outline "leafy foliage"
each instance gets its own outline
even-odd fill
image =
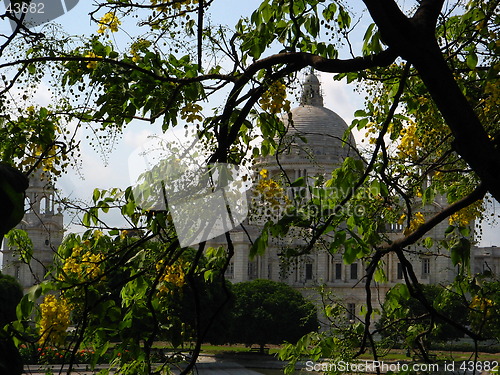
[[[416,346],[415,340],[420,341],[419,344],[428,347],[430,343],[454,340],[463,337],[463,333],[441,320],[435,320],[421,304],[418,300],[410,296],[404,285],[400,285],[389,292],[383,307],[383,314],[377,325],[382,335],[388,340],[387,345],[401,344],[409,349]],[[422,292],[428,301],[432,301],[437,311],[456,322],[467,326],[467,315],[463,312],[468,308],[466,300],[462,299],[451,290],[434,285],[422,285]]]
[[[375,356],[371,286],[388,278],[383,271],[384,259],[397,256],[403,267],[406,286],[392,289],[388,304],[396,306],[401,298],[417,300],[431,321],[443,320],[476,341],[497,336],[498,303],[493,295],[496,275],[484,275],[484,283],[470,273],[470,220],[481,219],[486,193],[500,200],[499,101],[499,20],[497,0],[423,1],[413,3],[405,14],[397,1],[365,0],[363,9],[352,10],[345,2],[320,0],[264,0],[248,18],[242,17],[233,28],[206,22],[214,1],[153,0],[138,4],[128,1],[98,1],[90,15],[96,26],[94,35],[71,37],[53,26],[38,34],[19,24],[11,35],[0,35],[4,86],[0,92],[1,125],[0,161],[12,165],[27,174],[41,166],[54,177],[79,160],[78,135],[86,127],[96,134],[93,147],[109,149],[118,135],[138,121],[159,122],[164,131],[177,125],[193,124],[202,145],[210,151],[206,162],[251,165],[257,157],[281,158],[287,130],[283,120],[291,106],[285,87],[292,86],[298,72],[307,66],[335,74],[335,79],[358,85],[366,94],[365,106],[357,111],[350,128],[366,133],[366,147],[325,176],[312,176],[314,181],[291,181],[288,175],[277,183],[262,182],[260,187],[269,199],[266,206],[287,205],[288,216],[266,218],[261,236],[253,243],[252,255],[263,254],[273,239],[296,233],[304,244],[283,250],[285,260],[299,258],[321,247],[333,255],[339,253],[346,264],[362,259],[366,265],[366,311],[362,321],[350,326],[335,325],[341,314],[338,302],[328,307],[337,339],[327,334],[311,333],[288,350],[290,360],[305,353],[316,358],[331,353],[349,359],[371,347]],[[92,366],[111,352],[122,374],[154,373],[150,352],[155,339],[168,337],[176,345],[195,337],[194,357],[182,372],[189,373],[213,319],[204,320],[202,308],[215,315],[227,301],[223,276],[235,250],[229,233],[227,249],[180,248],[168,206],[162,210],[144,209],[136,202],[132,188],[94,191],[90,205],[80,208],[82,225],[88,230],[82,235],[70,234],[57,252],[52,277],[23,298],[18,308],[18,320],[11,326],[34,342],[40,340],[40,331],[32,329],[38,297],[56,292],[72,306],[71,320],[77,329],[73,341],[62,343],[75,359],[81,346],[95,348]],[[450,257],[459,272],[456,281],[446,289],[457,294],[468,308],[471,328],[443,313],[451,298],[442,296],[436,307],[423,292],[408,257],[411,245],[418,245],[418,253],[435,251]],[[53,104],[42,107],[29,98],[43,82],[54,90]],[[193,332],[182,325],[179,308],[186,305],[182,293],[194,300]],[[12,228],[21,218],[22,189],[17,189],[15,214],[2,233]],[[106,223],[105,214],[116,210],[127,223],[120,229]],[[450,224],[437,244],[426,235],[447,220]],[[400,238],[386,232],[386,225],[399,222],[404,228]],[[225,98],[221,106],[209,111],[205,103],[217,94]],[[0,205],[12,203],[2,178]],[[427,208],[431,205],[443,207],[437,216],[430,217]],[[298,194],[290,198],[284,193],[289,186],[300,188]],[[260,147],[251,142],[259,135],[263,138]],[[348,56],[341,46],[350,46]],[[351,142],[347,133],[342,142]],[[206,292],[207,304],[200,297]]]
[[[0,370],[5,373],[12,374],[21,374],[23,370],[23,366],[20,354],[14,344],[12,338],[14,330],[8,325],[16,320],[16,309],[17,305],[21,300],[23,296],[23,292],[21,286],[13,277],[0,273]]]
[[[241,343],[248,345],[257,344],[262,348],[267,344],[280,344],[286,341],[294,344],[306,333],[317,330],[318,324],[316,313],[316,309],[312,303],[305,300],[301,294],[285,284],[268,280],[259,279],[235,284],[232,289],[235,300],[232,315],[230,333],[230,342]]]

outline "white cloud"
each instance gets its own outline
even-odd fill
[[[363,99],[360,93],[354,91],[355,85],[353,84],[347,85],[345,81],[337,81],[333,80],[333,74],[325,73],[321,73],[320,76],[324,99],[324,105],[338,114],[349,124],[353,120],[355,111],[363,107]]]
[[[132,149],[134,149],[141,146],[148,141],[149,138],[154,134],[152,129],[145,129],[139,130],[132,128],[125,131],[123,137],[124,143]]]

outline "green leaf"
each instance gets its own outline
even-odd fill
[[[250,249],[250,259],[252,259],[257,255],[263,255],[268,245],[268,231],[269,223],[266,223],[263,230],[261,234],[254,242]]]
[[[90,225],[90,216],[88,212],[87,212],[83,215],[82,220],[82,225],[86,227],[89,227]]]
[[[383,283],[388,281],[387,277],[383,268],[384,267],[377,267],[377,268],[374,274],[374,281],[378,283]]]
[[[436,193],[434,188],[431,186],[424,190],[424,192],[422,196],[422,204],[424,205],[434,202],[435,197]]]
[[[337,5],[333,2],[331,2],[323,11],[322,13],[325,20],[333,20],[336,12],[337,10]]]
[[[476,67],[478,62],[478,58],[476,54],[477,53],[471,52],[467,55],[466,62],[467,66],[471,69],[474,70]]]
[[[135,211],[136,206],[134,201],[128,201],[122,208],[121,210],[122,214],[128,216],[132,216]]]
[[[93,192],[93,200],[95,204],[99,199],[101,197],[101,193],[99,189],[97,188],[95,188]]]
[[[432,237],[426,237],[423,242],[423,243],[425,247],[430,249],[433,245],[433,241]]]
[[[345,264],[351,264],[357,259],[358,251],[356,244],[352,244],[352,239],[346,241],[344,246],[344,250],[343,259]]]
[[[290,186],[293,187],[305,187],[306,185],[306,181],[304,177],[299,177],[298,179],[293,182]]]
[[[39,284],[37,284],[29,289],[28,293],[30,300],[35,301],[41,296],[43,287]]]
[[[467,266],[470,261],[470,253],[471,245],[470,241],[466,238],[461,238],[450,250],[451,260],[454,266],[461,264]]]
[[[24,320],[28,318],[31,314],[33,310],[34,306],[34,301],[32,300],[31,299],[29,294],[25,294],[19,303],[16,308],[16,315],[19,321],[20,320]]]
[[[338,252],[340,246],[344,244],[346,240],[347,234],[345,231],[339,231],[335,233],[334,238],[334,242],[333,240],[330,246],[331,251],[336,252]]]
[[[450,225],[449,225],[445,231],[445,235],[449,235],[450,234],[454,231],[455,227],[456,226]]]
[[[465,227],[461,226],[460,228],[459,226],[459,231],[462,236],[465,237],[469,237],[470,235],[470,229],[469,227]]]

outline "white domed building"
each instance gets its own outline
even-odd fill
[[[363,268],[361,262],[345,265],[340,254],[331,255],[323,245],[319,244],[308,254],[293,258],[289,263],[285,264],[286,260],[279,255],[285,251],[303,248],[307,243],[308,234],[302,229],[291,229],[285,238],[271,239],[265,254],[257,256],[253,259],[249,258],[251,244],[262,232],[264,220],[258,215],[251,215],[244,225],[230,231],[234,249],[234,254],[225,276],[234,283],[260,278],[284,282],[307,293],[311,287],[323,284],[336,288],[336,294],[350,297],[347,303],[353,314],[363,301],[364,289],[360,283],[359,293],[353,293],[352,289],[362,276]],[[304,80],[299,106],[291,110],[289,119],[284,120],[287,131],[280,139],[276,139],[278,150],[275,155],[261,159],[255,166],[256,172],[264,170],[266,175],[275,179],[285,179],[291,182],[303,177],[309,185],[320,175],[329,180],[332,171],[340,166],[346,157],[358,157],[354,136],[348,132],[348,125],[339,115],[324,106],[319,79],[311,72]],[[208,246],[226,245],[224,235],[209,241]],[[260,206],[253,204],[250,208],[259,211]]]
[[[311,73],[304,80],[299,106],[291,110],[290,117],[292,121],[284,120],[287,131],[281,140],[275,140],[279,143],[278,152],[280,165],[277,164],[276,157],[270,157],[260,163],[257,167],[266,167],[271,173],[275,172],[286,173],[289,179],[293,181],[300,177],[329,174],[334,169],[341,165],[344,159],[349,156],[357,157],[357,152],[354,138],[350,133],[344,140],[348,127],[344,120],[336,113],[324,106],[319,81],[315,74]]]
[[[269,246],[263,255],[258,255],[253,260],[249,258],[251,243],[261,234],[265,220],[258,215],[249,217],[244,224],[230,231],[234,250],[234,255],[226,272],[226,278],[234,283],[260,278],[284,282],[311,296],[313,286],[325,285],[337,297],[341,298],[347,311],[346,318],[351,319],[360,315],[361,306],[366,305],[366,291],[362,279],[365,273],[365,266],[360,259],[346,266],[340,253],[331,254],[326,246],[318,241],[312,251],[287,261],[279,255],[285,251],[300,251],[307,243],[308,234],[306,230],[290,230],[289,235],[284,238],[269,240]],[[319,79],[312,73],[305,77],[299,106],[291,110],[289,120],[284,121],[287,131],[280,139],[276,139],[278,150],[276,155],[261,159],[255,166],[257,172],[265,170],[265,174],[275,179],[284,178],[290,183],[303,176],[310,185],[318,175],[329,179],[332,171],[340,166],[346,157],[357,158],[359,154],[352,134],[348,133],[348,126],[340,116],[324,106]],[[415,254],[409,259],[413,264],[416,275],[423,284],[445,284],[453,279],[456,274],[456,268],[452,266],[449,256],[431,256],[429,249],[421,249],[415,244],[411,248]],[[389,254],[385,263],[385,273],[388,279],[388,283],[375,285],[372,289],[372,304],[375,308],[384,301],[386,292],[395,284],[404,282],[401,266],[395,254]],[[488,258],[489,262],[487,266],[500,272],[500,253],[496,247],[485,249],[475,249],[471,255],[471,263],[473,271],[482,272],[478,269],[485,266],[477,265]],[[443,223],[428,234],[435,239],[441,239],[448,223]],[[402,227],[388,222],[388,231],[391,236],[400,236]],[[220,236],[208,242],[208,246],[226,246],[225,236]],[[437,204],[425,206],[425,213],[431,215],[442,208]],[[259,205],[251,207],[258,212]]]

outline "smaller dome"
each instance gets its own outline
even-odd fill
[[[319,86],[320,84],[319,80],[315,74],[311,72],[305,78],[303,84],[305,86],[309,84]]]
[[[300,100],[300,105],[302,106],[309,105],[319,107],[323,107],[323,99],[320,88],[320,83],[318,77],[313,73],[311,73],[306,76],[302,86],[302,92]]]

